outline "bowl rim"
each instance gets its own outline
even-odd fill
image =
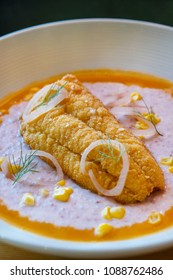
[[[152,253],[166,249],[170,248],[172,244],[173,239],[172,238],[173,228],[162,230],[156,233],[125,240],[118,241],[92,242],[85,242],[73,241],[50,238],[27,231],[9,224],[4,221],[0,221],[2,228],[2,234],[0,231],[0,241],[21,248],[36,252],[64,257],[69,257],[73,259],[81,257],[81,259],[92,258],[103,259],[112,257],[117,258],[133,257],[138,255],[142,256],[146,254]],[[12,237],[11,234],[14,230],[14,237]]]
[[[11,37],[35,30],[42,29],[49,27],[60,25],[78,24],[83,23],[121,23],[133,25],[139,25],[165,29],[166,30],[168,30],[173,31],[173,26],[152,22],[143,20],[139,20],[120,18],[85,18],[81,19],[71,19],[56,21],[43,23],[34,25],[27,27],[14,31],[11,32],[4,35],[0,36],[0,41]]]

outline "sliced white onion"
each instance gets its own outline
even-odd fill
[[[106,107],[110,108],[114,106],[126,106],[130,104],[131,103],[131,99],[130,95],[126,94],[113,92],[109,92],[106,96],[106,99],[104,100],[102,100],[105,106],[108,106]]]
[[[111,143],[112,145],[119,150],[121,147],[122,152],[122,156],[123,166],[117,183],[112,189],[108,190],[103,188],[97,181],[92,170],[89,170],[88,174],[95,187],[97,190],[97,191],[106,196],[117,196],[121,194],[124,188],[125,183],[129,169],[129,159],[124,145],[116,140],[106,140],[103,142],[102,140],[98,140],[93,142],[85,149],[85,150],[82,155],[80,165],[81,170],[83,174],[86,174],[86,170],[85,167],[86,163],[86,159],[89,153],[96,147],[102,145],[109,145],[111,141]]]
[[[31,99],[27,105],[23,114],[23,120],[26,122],[30,122],[37,118],[38,117],[46,113],[52,109],[61,102],[65,99],[68,98],[68,94],[69,95],[66,89],[64,88],[61,89],[61,93],[56,96],[53,98],[46,104],[38,107],[34,110],[33,109],[41,103],[41,100],[45,100],[44,99],[48,92],[51,88],[53,84],[51,84],[44,87],[36,93],[32,99]],[[56,86],[58,90],[58,88],[60,87]]]
[[[38,150],[32,150],[29,152],[34,153],[34,155],[41,157],[44,157],[48,159],[53,163],[56,168],[57,173],[58,177],[58,179],[59,181],[63,179],[64,177],[64,175],[62,169],[60,165],[54,156],[51,155],[51,154],[44,151]]]
[[[116,107],[116,106],[112,108],[111,107],[110,112],[113,114],[118,116],[120,115],[124,116],[122,115],[132,116],[136,116],[138,111],[140,110],[141,112],[141,110],[146,111],[146,109],[145,108],[140,106],[130,107]]]
[[[135,103],[139,101],[140,100],[134,100],[133,99],[131,95],[133,94],[131,93],[123,92],[125,93],[115,93],[115,99],[116,97],[115,103],[116,107],[117,105],[120,106],[127,106],[134,103],[134,101],[136,102]]]
[[[44,157],[48,159],[53,163],[56,168],[57,173],[59,181],[63,179],[64,177],[64,175],[61,167],[55,157],[54,157],[50,154],[46,152],[39,150],[27,150],[29,151],[22,152],[22,156],[31,155],[35,156]],[[12,173],[9,169],[10,164],[8,159],[6,157],[5,159],[1,165],[2,172],[4,173],[5,177],[10,178],[8,179],[13,179],[13,177],[14,177]],[[20,158],[20,155],[15,153],[14,158]]]
[[[125,93],[127,94],[118,93],[120,94],[116,94],[115,97],[117,98],[115,102],[117,104],[115,105],[122,106],[126,106],[130,104],[131,102],[131,98],[130,94]]]
[[[9,162],[7,158],[5,158],[2,163],[1,166],[2,171],[4,174],[6,178],[13,179],[13,175],[9,168]]]
[[[131,130],[134,135],[140,137],[140,136],[144,136],[147,139],[152,137],[156,135],[157,134],[156,129],[155,129],[153,124],[148,120],[139,116],[135,116],[135,118],[136,118],[140,121],[141,121],[147,125],[149,127],[146,129],[133,129],[135,128],[131,129]]]
[[[36,107],[41,101],[41,99],[45,99],[43,98],[45,97],[52,86],[52,84],[50,84],[45,86],[37,92],[27,104],[23,113],[23,120],[25,120],[31,112],[35,106]]]
[[[122,115],[133,116],[140,121],[146,124],[149,127],[146,129],[131,129],[132,133],[136,136],[143,136],[148,139],[156,135],[156,129],[155,129],[153,124],[148,120],[143,117],[141,117],[136,113],[141,109],[145,111],[145,108],[143,107],[138,106],[136,107],[113,107],[110,111],[113,115],[117,117],[117,116]]]

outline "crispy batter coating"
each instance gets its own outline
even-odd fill
[[[144,200],[151,193],[156,189],[164,190],[164,178],[161,169],[151,154],[139,139],[135,137],[127,130],[122,127],[116,119],[104,106],[99,99],[95,97],[79,82],[75,76],[71,75],[66,75],[61,80],[56,83],[61,86],[65,81],[69,82],[64,86],[69,93],[69,99],[54,109],[29,123],[21,122],[21,132],[26,143],[33,149],[43,150],[50,153],[56,157],[65,173],[83,187],[95,192],[97,192],[88,175],[83,175],[80,169],[80,163],[81,155],[86,148],[94,141],[102,139],[107,139],[108,135],[112,139],[116,139],[120,142],[125,145],[127,152],[129,156],[130,166],[124,189],[121,195],[115,197],[116,200],[123,203],[131,203]],[[117,182],[122,166],[121,160],[117,163],[113,160],[109,158],[100,158],[99,150],[106,153],[107,146],[100,146],[92,150],[87,159],[87,166],[86,170],[92,169],[99,183],[106,189],[111,189]],[[118,157],[119,152],[115,151]]]

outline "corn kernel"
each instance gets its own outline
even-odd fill
[[[148,129],[148,125],[141,121],[137,121],[135,124],[135,127],[138,129],[142,129],[143,130]]]
[[[67,188],[63,187],[61,188],[56,188],[54,191],[53,198],[60,201],[65,202],[67,202],[69,200],[70,196],[73,192],[74,191],[70,188]]]
[[[27,206],[34,206],[35,204],[35,200],[34,196],[30,193],[25,193],[22,198],[21,202],[23,203],[21,204],[25,204]]]
[[[142,139],[140,140],[145,140],[145,137],[142,135],[138,136],[138,138]]]
[[[158,116],[154,115],[154,120],[153,120],[155,124],[158,124],[161,120]]]
[[[126,212],[124,207],[118,206],[120,207],[112,207],[110,210],[110,214],[111,218],[122,219],[125,215]]]
[[[170,166],[169,168],[169,172],[172,173],[173,173],[173,166]]]
[[[47,197],[49,194],[49,190],[45,189],[41,189],[40,192],[41,196],[43,197]]]
[[[101,214],[104,219],[111,220],[110,211],[110,207],[108,206],[106,207],[102,210]]]
[[[173,166],[173,157],[164,157],[166,158],[161,158],[160,163],[163,165],[169,166]]]
[[[151,224],[157,224],[161,222],[162,218],[162,214],[156,211],[155,211],[151,213],[148,218],[148,222]]]
[[[142,113],[142,114],[145,118],[146,119],[153,122],[155,125],[159,123],[161,120],[160,119],[156,114],[152,113]]]
[[[106,235],[111,232],[111,230],[114,228],[110,225],[105,223],[100,224],[98,227],[95,228],[94,233],[96,236],[101,237],[105,236]]]
[[[66,183],[65,180],[60,180],[62,181],[57,182],[57,185],[61,186],[65,186]]]
[[[70,194],[74,193],[73,192],[73,189],[68,187],[64,187],[65,191]]]
[[[10,165],[9,163],[8,168],[9,172],[13,174],[17,174],[22,168],[21,166],[16,164],[17,165]],[[2,166],[1,165],[6,158],[7,157],[1,157],[0,160],[0,166]],[[0,170],[2,170],[1,167],[0,167]]]
[[[11,173],[15,174],[19,173],[22,168],[20,165],[9,165],[8,168]]]
[[[142,96],[137,92],[133,92],[132,94],[131,92],[131,101],[134,102],[139,101],[137,100],[142,100]]]

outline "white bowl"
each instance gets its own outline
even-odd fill
[[[133,70],[152,74],[173,80],[173,28],[155,24],[127,20],[91,19],[89,20],[83,20],[65,21],[37,26],[30,28],[1,37],[0,46],[0,59],[1,63],[0,74],[0,82],[1,94],[16,90],[32,82],[52,76],[60,72],[73,71],[71,70],[98,68],[108,68],[128,70]]]
[[[162,77],[173,81],[173,28],[161,25],[143,22],[126,20],[98,19],[64,21],[41,25],[4,36],[0,38],[0,59],[1,63],[0,72],[0,96],[3,96],[10,92],[20,89],[32,82],[44,79],[62,72],[69,72],[75,70],[101,68],[107,68],[138,71]],[[33,250],[71,257],[101,257],[105,258],[110,256],[119,257],[126,256],[159,250],[167,247],[173,244],[173,229],[169,229],[158,233],[126,241],[94,243],[74,242],[69,242],[42,237],[28,233],[0,221],[0,238],[6,242]]]

